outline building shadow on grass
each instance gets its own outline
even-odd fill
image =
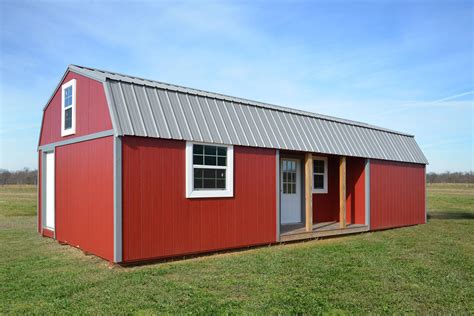
[[[474,212],[464,211],[447,211],[443,212],[443,211],[439,212],[438,211],[434,212],[429,212],[428,215],[428,219],[439,219],[448,220],[455,219],[453,220],[468,219],[474,219]]]

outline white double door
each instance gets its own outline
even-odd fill
[[[299,223],[302,221],[301,214],[301,197],[300,160],[296,159],[282,158],[280,168],[280,192],[281,196],[280,200],[281,214],[281,224]]]

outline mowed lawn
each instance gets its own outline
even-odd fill
[[[107,263],[93,256],[86,256],[80,251],[36,234],[36,188],[32,186],[9,186],[0,188],[0,314],[23,313],[129,313],[146,314],[162,312],[181,313],[349,313],[391,313],[396,312],[474,314],[474,185],[457,185],[448,184],[428,186],[429,224],[338,238],[258,248],[250,250],[128,268],[117,267],[109,268]]]

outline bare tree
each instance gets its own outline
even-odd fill
[[[11,184],[37,184],[37,170],[31,170],[27,168],[23,168],[25,169],[19,171],[15,171],[1,170],[0,173],[0,185]]]
[[[427,174],[427,182],[430,183],[474,183],[474,174],[472,171],[468,172],[452,172],[446,171],[448,172],[441,173],[437,173],[431,172]]]

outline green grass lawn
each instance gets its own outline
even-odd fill
[[[0,187],[0,314],[23,313],[128,313],[147,314],[160,312],[183,313],[367,313],[428,313],[473,314],[474,307],[474,185],[429,185],[428,192],[430,219],[428,224],[346,237],[259,248],[245,251],[215,255],[186,260],[125,268],[119,267],[109,268],[107,263],[93,256],[85,256],[80,250],[60,245],[52,239],[42,238],[36,233],[36,188],[31,186]]]

